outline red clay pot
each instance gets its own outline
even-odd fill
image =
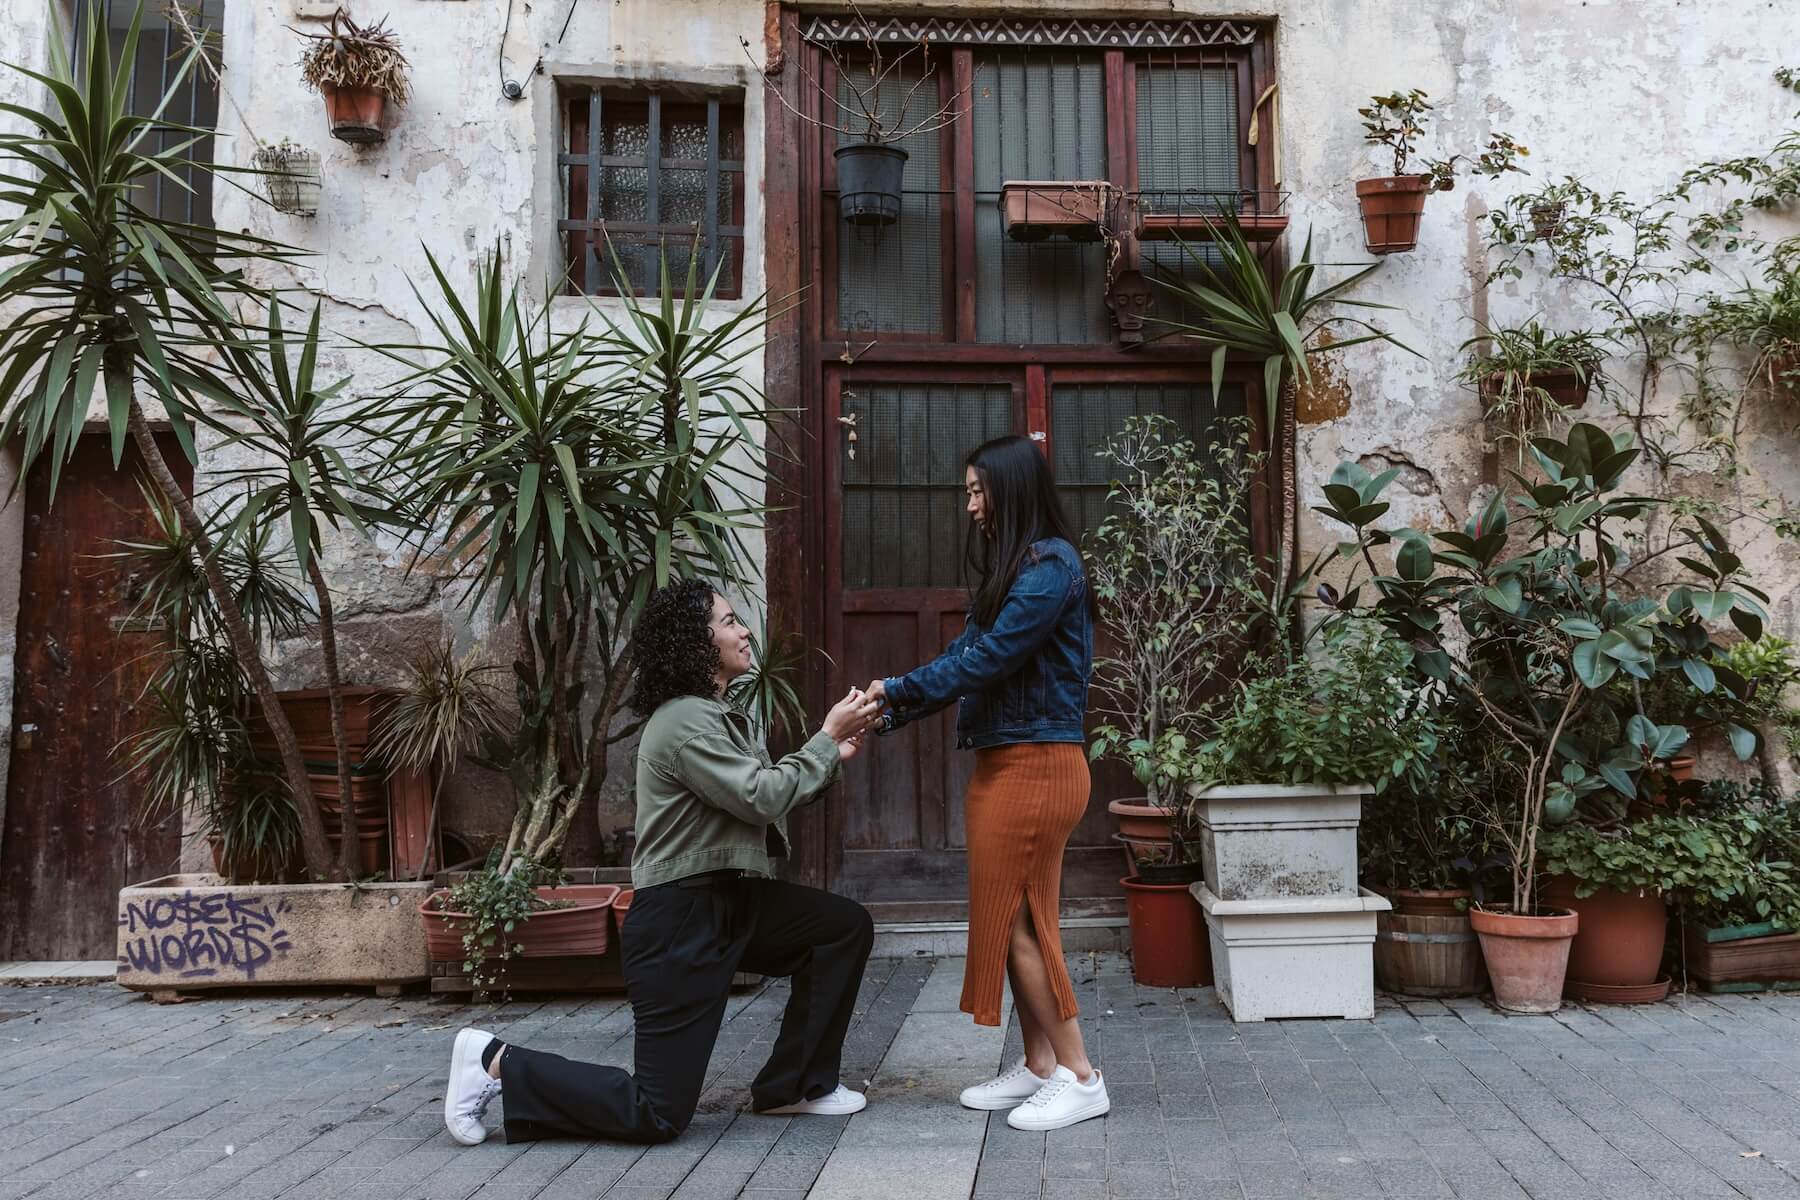
[[[611,925],[610,911],[621,890],[614,884],[537,888],[537,894],[547,899],[575,901],[571,907],[547,910],[531,914],[509,936],[517,954],[529,957],[572,956],[601,956],[606,952]],[[435,906],[450,893],[440,889],[418,907],[423,918],[429,957],[437,962],[462,962],[464,955],[462,940],[469,914],[441,911]]]
[[[1575,913],[1546,910],[1542,915],[1521,916],[1502,910],[1474,908],[1469,911],[1470,924],[1479,937],[1497,1006],[1512,1011],[1532,1013],[1555,1012],[1560,1006],[1570,946],[1580,924]]]
[[[1606,988],[1642,987],[1657,982],[1667,933],[1668,916],[1660,893],[1642,891],[1624,892],[1602,887],[1586,898],[1576,898],[1577,880],[1568,876],[1553,876],[1542,884],[1542,896],[1546,906],[1574,911],[1579,917],[1579,930],[1571,942],[1565,988],[1572,991],[1578,983]]]
[[[1466,902],[1472,898],[1472,892],[1467,889],[1394,889],[1388,894],[1393,904],[1393,912],[1412,916],[1459,917],[1466,915],[1467,906]]]
[[[611,911],[617,933],[622,936],[624,927],[634,893],[634,889],[628,887],[621,890],[611,905]]]
[[[1374,178],[1357,181],[1355,187],[1364,226],[1366,242],[1369,252],[1379,255],[1412,250],[1416,245],[1426,195],[1430,190],[1427,178],[1423,174]]]
[[[365,87],[340,87],[326,86],[322,91],[332,136],[354,144],[376,143],[386,139],[382,124],[387,94],[380,89]]]
[[[1146,884],[1134,875],[1120,880],[1127,893],[1135,982],[1154,987],[1211,987],[1213,978],[1209,936],[1202,910],[1186,884]]]
[[[1157,862],[1167,860],[1172,842],[1171,833],[1176,810],[1161,806],[1149,804],[1138,798],[1112,800],[1107,808],[1119,821],[1118,839],[1124,844],[1129,867],[1134,870],[1138,859],[1147,858]]]

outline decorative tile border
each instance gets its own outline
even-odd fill
[[[810,17],[803,23],[803,37],[821,43],[874,41],[1016,47],[1169,48],[1252,45],[1261,30],[1255,22],[1223,20],[1052,20],[973,18],[891,18],[868,20],[852,15]]]

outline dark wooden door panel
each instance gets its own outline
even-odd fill
[[[133,582],[126,568],[111,556],[118,540],[147,534],[151,522],[138,484],[137,455],[128,442],[124,465],[115,471],[105,436],[84,437],[50,501],[48,463],[40,463],[28,479],[11,754],[4,835],[0,842],[0,959],[67,960],[113,957],[117,890],[126,883],[166,873],[177,865],[180,831],[178,815],[148,826],[136,819],[134,781],[122,772],[116,750],[131,732],[156,635],[130,622]],[[186,487],[192,474],[172,437],[164,445],[164,456]]]

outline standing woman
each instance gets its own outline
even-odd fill
[[[984,443],[966,459],[965,485],[972,524],[967,558],[977,578],[966,628],[937,659],[906,674],[871,683],[868,694],[887,703],[883,733],[960,700],[957,746],[977,752],[965,805],[970,893],[968,951],[961,1006],[978,1024],[999,1025],[1003,972],[1011,978],[1026,1055],[1012,1070],[962,1092],[961,1104],[974,1109],[1009,1109],[1008,1124],[1023,1130],[1053,1130],[1107,1113],[1110,1105],[1102,1078],[1086,1056],[1075,998],[1060,944],[1059,911],[1062,858],[1067,840],[1085,813],[1091,789],[1083,730],[1092,657],[1092,606],[1083,565],[1045,457],[1029,439],[1012,435]]]

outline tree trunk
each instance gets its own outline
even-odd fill
[[[234,650],[253,687],[279,751],[295,804],[303,852],[309,874],[317,881],[340,881],[343,877],[331,859],[329,845],[294,732],[282,708],[259,649],[217,561],[211,540],[191,501],[176,482],[160,452],[142,406],[133,393],[129,411],[129,427],[152,480],[175,509],[185,531],[193,538],[203,571]],[[109,351],[106,371],[125,374],[125,389],[130,391],[132,371],[113,362]]]
[[[339,864],[347,877],[356,878],[359,873],[361,831],[353,792],[339,664],[335,639],[335,623],[329,587],[320,567],[316,552],[308,554],[308,576],[312,584],[319,609],[321,646],[326,678],[340,792],[342,837]]]

